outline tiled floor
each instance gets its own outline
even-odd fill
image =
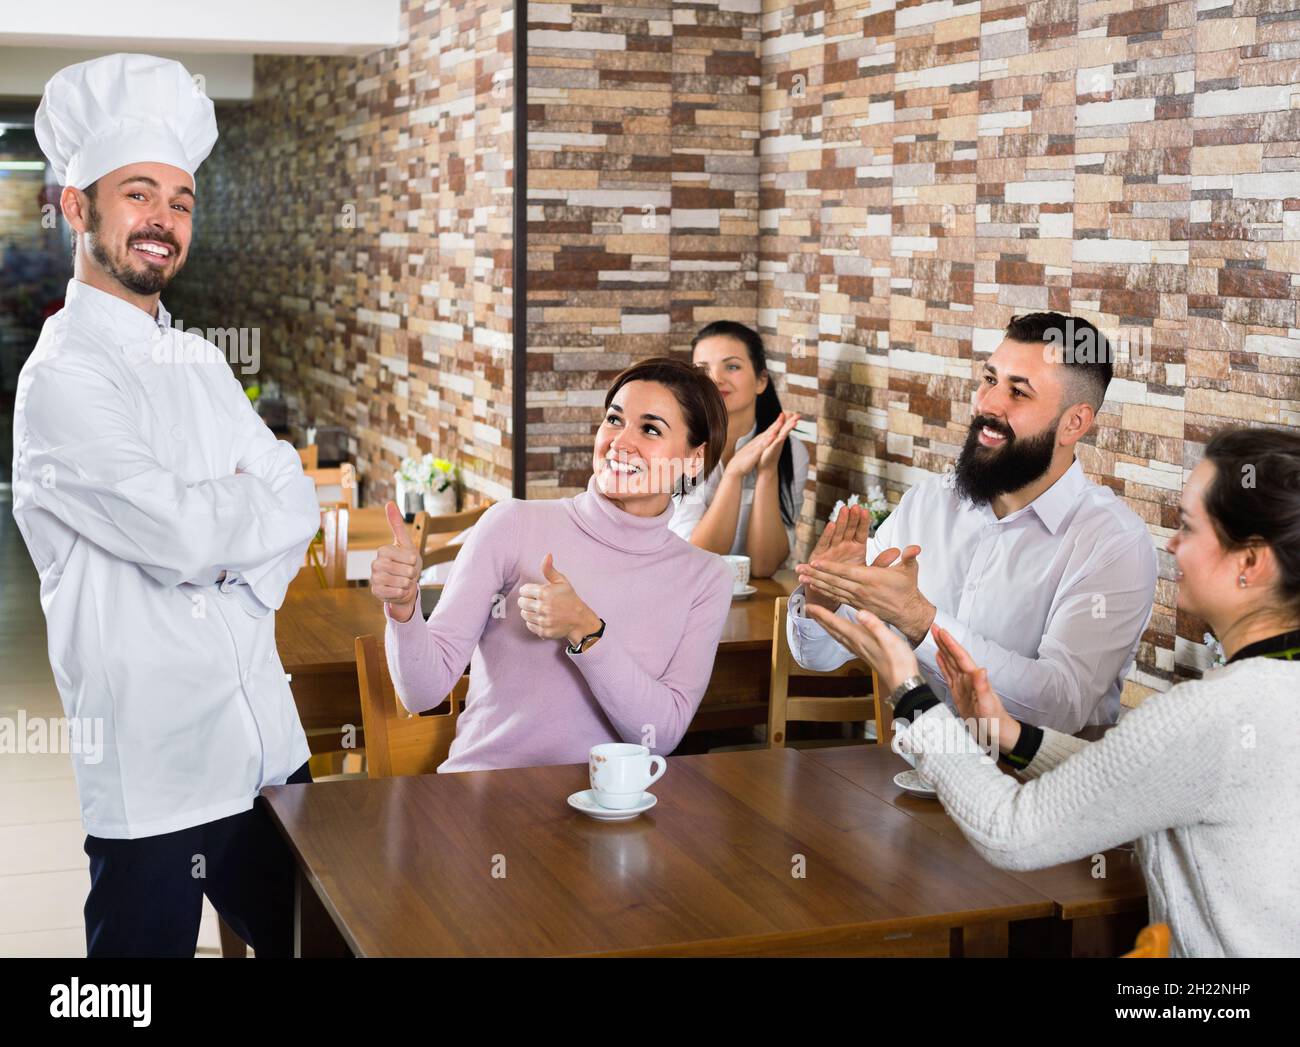
[[[71,758],[67,754],[37,755],[0,752],[0,957],[85,956],[85,939],[82,909],[90,883]],[[40,608],[38,579],[12,515],[8,491],[0,492],[0,676],[0,717],[14,719],[21,708],[29,718],[63,716],[63,709],[48,662],[44,616]],[[219,951],[216,915],[206,900],[197,956],[217,956]]]

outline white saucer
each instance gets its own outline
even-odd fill
[[[748,585],[738,591],[733,590],[732,596],[733,600],[740,600],[747,599],[758,591],[755,585]]]
[[[602,807],[596,802],[592,790],[588,789],[570,795],[567,799],[568,805],[597,820],[614,822],[630,820],[651,809],[657,804],[657,798],[652,794],[643,791],[640,802],[636,806],[626,809],[613,809]]]
[[[914,768],[897,773],[893,780],[896,786],[911,795],[928,798],[937,798],[937,793]]]

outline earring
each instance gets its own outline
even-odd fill
[[[1240,588],[1246,588],[1248,584],[1245,574],[1239,575],[1238,583]]]

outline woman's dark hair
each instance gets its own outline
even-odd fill
[[[607,411],[619,389],[630,382],[637,381],[655,382],[667,386],[673,393],[686,419],[688,447],[705,446],[705,459],[703,468],[691,485],[707,477],[719,460],[725,447],[727,432],[727,414],[725,404],[715,384],[699,370],[683,361],[664,357],[654,357],[634,363],[617,376],[606,394],[604,405]],[[683,475],[683,494],[687,480]]]
[[[1215,465],[1215,474],[1204,492],[1204,506],[1222,546],[1232,551],[1261,542],[1269,546],[1280,570],[1278,589],[1287,608],[1293,613],[1300,613],[1300,433],[1278,429],[1235,427],[1218,432],[1208,441],[1204,456]]]
[[[767,371],[764,345],[759,334],[742,323],[724,320],[709,323],[695,335],[691,343],[692,352],[702,340],[713,337],[727,337],[739,342],[746,348],[756,378],[761,378]],[[787,437],[782,448],[778,466],[780,508],[782,519],[787,526],[794,526],[794,500],[797,495],[801,502],[803,492],[793,492],[793,457],[791,438]],[[771,426],[783,411],[772,377],[769,373],[767,387],[756,397],[755,408],[756,436]]]

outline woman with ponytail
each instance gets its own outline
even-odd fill
[[[701,483],[675,499],[677,505],[670,529],[693,544],[716,553],[749,556],[752,577],[769,577],[789,562],[795,551],[795,529],[808,472],[808,454],[801,441],[790,437],[800,415],[784,411],[766,366],[763,342],[755,331],[735,321],[717,321],[702,328],[692,341],[693,363],[715,382],[727,408],[727,439],[720,462]]]

